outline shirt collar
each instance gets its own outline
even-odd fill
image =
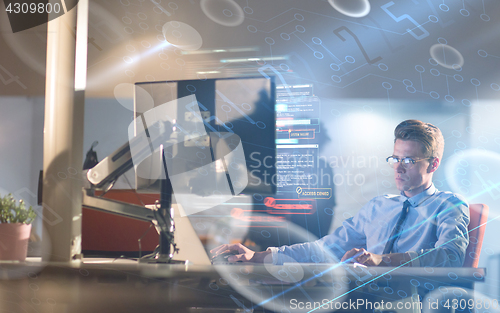
[[[403,191],[402,190],[401,194],[403,197],[403,202],[407,200],[409,201],[412,207],[416,207],[424,201],[436,192],[437,190],[433,183],[432,182],[431,186],[419,194],[416,195],[410,198],[406,197]]]

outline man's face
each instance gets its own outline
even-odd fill
[[[439,163],[439,159],[425,159],[426,157],[422,151],[423,149],[422,144],[418,142],[409,140],[406,141],[397,139],[394,146],[393,156],[402,159],[402,158],[409,157],[416,161],[409,169],[402,166],[401,162],[394,165],[394,171],[396,186],[398,190],[405,192],[406,196],[411,197],[420,193],[431,186],[433,172],[436,170]]]

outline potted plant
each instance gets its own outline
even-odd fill
[[[23,261],[26,259],[27,253],[28,242],[31,230],[31,224],[35,218],[36,214],[32,207],[26,208],[25,203],[21,199],[18,203],[10,193],[0,199],[0,260],[14,260]]]

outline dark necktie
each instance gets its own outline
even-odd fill
[[[409,210],[408,210],[411,205],[409,201],[407,199],[404,203],[401,215],[398,220],[396,225],[391,234],[383,252],[383,254],[386,254],[391,253],[393,246],[396,241],[400,236],[402,229],[402,225],[406,217]]]

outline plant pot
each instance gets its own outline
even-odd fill
[[[28,241],[30,236],[31,228],[31,224],[13,223],[0,223],[0,260],[10,260],[25,261],[27,255]]]

